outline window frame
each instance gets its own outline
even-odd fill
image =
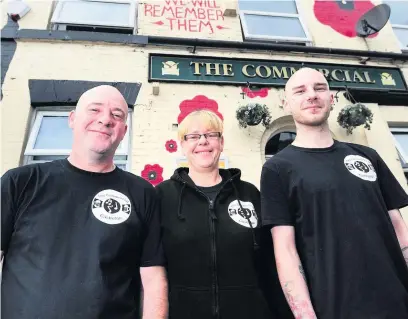
[[[400,132],[406,133],[407,137],[408,135],[408,128],[398,127],[392,127],[394,128],[390,128],[391,133],[393,137],[395,146],[396,147],[399,154],[404,162],[405,163],[401,163],[404,172],[408,172],[408,153],[404,150],[402,146],[398,141],[394,135],[393,132],[399,133]]]
[[[34,146],[37,140],[43,118],[48,116],[53,117],[69,116],[69,111],[45,111],[39,110],[33,115],[34,119],[33,123],[29,132],[29,136],[24,153],[24,156],[37,156],[48,155],[53,156],[64,155],[68,155],[72,151],[69,149],[35,149]]]
[[[391,21],[391,16],[389,21],[394,32],[394,34],[397,40],[402,51],[408,51],[408,44],[407,42],[407,46],[404,46],[402,42],[399,39],[394,30],[395,29],[408,29],[408,24],[393,24]],[[392,15],[392,4],[389,4],[393,2],[394,1],[383,1],[383,3],[389,5],[391,9],[391,13]],[[404,0],[404,1],[408,3],[408,0]]]
[[[408,51],[408,43],[407,41],[407,46],[404,46],[404,45],[399,39],[394,30],[395,29],[406,29],[408,32],[408,23],[407,25],[397,24],[391,24],[392,27],[395,35],[397,39],[399,44],[402,51]]]
[[[243,32],[244,40],[253,40],[258,41],[262,40],[282,42],[300,42],[305,44],[308,46],[312,44],[312,40],[311,35],[302,16],[301,11],[298,0],[294,0],[297,10],[298,14],[290,13],[268,12],[264,11],[246,10],[241,10],[239,11],[242,28]],[[273,36],[250,34],[248,30],[248,25],[245,18],[245,14],[251,15],[270,16],[278,17],[297,18],[301,25],[306,36],[305,38],[301,37],[295,37]]]
[[[138,0],[58,0],[51,18],[51,24],[60,30],[65,30],[67,25],[79,26],[98,27],[128,29],[137,30],[137,18]],[[82,2],[93,2],[116,3],[126,3],[130,4],[129,15],[128,19],[127,24],[116,24],[114,23],[110,24],[106,24],[102,21],[89,21],[86,23],[73,19],[71,20],[61,20],[59,17],[63,9],[63,1]]]
[[[68,117],[71,111],[66,108],[61,109],[60,107],[47,107],[45,108],[35,109],[32,116],[30,127],[28,133],[28,137],[25,149],[23,153],[24,159],[24,165],[36,163],[43,163],[49,161],[40,159],[38,160],[34,159],[35,156],[69,156],[71,149],[35,149],[34,146],[38,136],[42,121],[45,116],[56,116],[54,117],[66,116],[68,121]],[[132,168],[130,164],[131,160],[131,153],[130,135],[132,131],[132,118],[133,110],[129,108],[127,120],[128,129],[121,143],[121,146],[115,151],[115,156],[126,156],[128,159],[114,159],[114,164],[125,164],[127,172]]]

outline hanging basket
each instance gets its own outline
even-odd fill
[[[239,107],[236,112],[236,116],[238,123],[240,127],[245,128],[248,126],[254,126],[259,125],[261,122],[263,126],[267,127],[271,121],[271,117],[268,109],[266,105],[262,105],[257,103],[251,103],[246,105]]]
[[[370,130],[370,125],[373,120],[373,115],[371,110],[362,103],[354,103],[356,104],[349,105],[343,108],[340,112],[338,116],[337,121],[339,125],[347,130],[347,134],[352,134],[353,129],[364,124],[364,128]]]

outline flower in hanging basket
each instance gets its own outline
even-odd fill
[[[337,121],[339,125],[347,130],[347,134],[352,134],[353,129],[363,124],[365,129],[370,129],[370,125],[373,120],[373,115],[371,110],[367,107],[361,103],[356,103],[351,105],[345,106],[340,112],[338,116]]]
[[[262,105],[257,103],[250,103],[239,107],[236,112],[236,116],[238,123],[240,127],[245,128],[248,126],[256,126],[262,122],[263,126],[267,127],[271,121],[271,117],[268,109],[266,105]]]

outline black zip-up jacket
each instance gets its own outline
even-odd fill
[[[170,179],[155,187],[160,195],[163,242],[167,263],[169,287],[169,319],[257,319],[290,318],[291,314],[279,285],[273,255],[271,236],[269,230],[263,231],[260,225],[260,195],[258,189],[253,185],[240,179],[240,169],[219,170],[224,182],[213,202],[197,188],[188,175],[188,168],[178,168]]]

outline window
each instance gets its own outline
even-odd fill
[[[398,39],[402,50],[408,50],[408,13],[407,15],[408,9],[408,0],[387,0],[383,2],[390,6],[391,10],[390,22],[392,25],[394,32]]]
[[[289,145],[293,142],[296,136],[296,132],[285,131],[277,134],[276,134],[269,139],[265,147],[265,158],[266,160],[272,157]]]
[[[69,112],[49,111],[40,111],[36,112],[35,117],[28,140],[25,151],[25,164],[38,163],[59,159],[66,158],[70,153],[72,145],[72,131],[68,125],[68,118]],[[130,170],[129,161],[129,133],[131,129],[130,125],[131,123],[129,114],[128,119],[128,130],[123,140],[116,151],[114,161],[117,166],[125,170]]]
[[[391,131],[394,138],[396,147],[399,155],[403,170],[408,182],[408,128],[390,128]]]
[[[264,40],[280,42],[294,42],[303,45],[311,43],[311,38],[299,14],[296,0],[272,0],[268,1],[256,0],[239,0],[240,17],[245,40]]]
[[[106,32],[124,33],[133,34],[136,27],[136,13],[137,11],[136,0],[59,0],[56,5],[51,21],[54,29],[61,30],[87,31]]]

